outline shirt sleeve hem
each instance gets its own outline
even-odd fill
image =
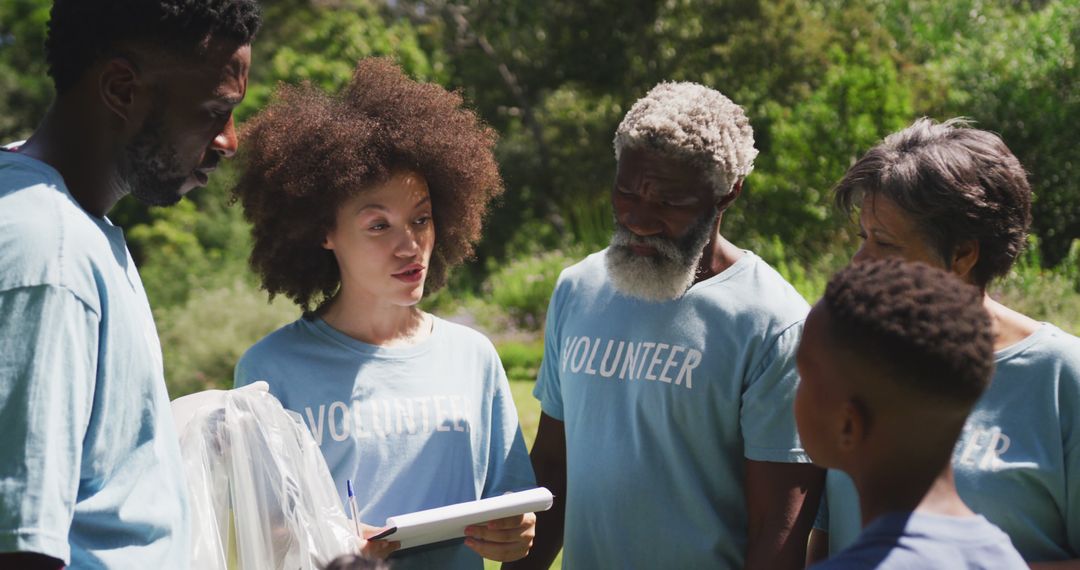
[[[559,421],[564,421],[564,414],[562,408],[555,409],[557,406],[543,400],[540,400],[542,412],[550,417]]]
[[[61,537],[49,532],[36,529],[22,529],[16,530],[0,531],[0,552],[28,552],[40,554],[62,560],[64,564],[70,566],[71,562],[70,555],[70,546],[67,541],[66,537]]]
[[[804,450],[800,449],[780,449],[758,448],[747,448],[744,453],[744,457],[749,460],[770,462],[787,463],[813,463]]]

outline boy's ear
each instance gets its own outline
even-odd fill
[[[865,404],[857,398],[851,398],[844,406],[840,438],[840,448],[846,452],[850,452],[858,448],[868,436],[870,425],[870,418]]]
[[[324,249],[329,250],[334,250],[334,245],[332,240],[329,234],[325,238],[321,245]]]

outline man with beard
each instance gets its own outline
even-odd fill
[[[554,492],[557,506],[539,516],[531,557],[508,568],[547,568],[562,544],[564,568],[801,568],[824,473],[811,465],[798,440],[791,406],[797,384],[794,356],[808,306],[795,290],[757,256],[730,243],[719,233],[722,215],[739,194],[756,154],[752,130],[742,109],[717,91],[693,83],[662,83],[637,102],[622,121],[614,138],[617,170],[612,196],[616,226],[610,247],[563,271],[547,312],[545,353],[535,391],[543,410],[532,456],[538,482]]]
[[[0,153],[0,343],[0,568],[187,568],[189,556],[189,516],[179,450],[163,378],[161,350],[146,296],[121,231],[105,215],[127,193],[150,205],[175,204],[185,192],[202,185],[221,158],[232,156],[238,146],[230,112],[245,96],[252,39],[261,21],[254,0],[55,0],[45,49],[57,93],[54,103],[31,138]]]

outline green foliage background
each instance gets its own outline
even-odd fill
[[[614,166],[610,140],[617,123],[632,103],[660,80],[694,80],[720,89],[748,109],[761,153],[742,197],[725,217],[725,235],[769,260],[811,300],[818,296],[830,272],[844,264],[855,246],[849,221],[831,209],[829,189],[855,158],[884,136],[918,117],[971,117],[979,127],[999,132],[1027,168],[1036,193],[1033,248],[995,293],[1017,308],[1080,333],[1080,175],[1080,2],[1073,0],[689,0],[618,2],[601,0],[265,0],[265,28],[257,40],[248,98],[236,113],[241,124],[268,101],[277,83],[307,81],[333,91],[348,81],[356,59],[372,55],[393,56],[412,76],[460,90],[501,136],[497,152],[508,190],[491,214],[476,260],[454,274],[450,287],[427,301],[431,309],[475,324],[495,335],[514,374],[527,377],[542,349],[536,338],[558,269],[605,244],[612,225],[607,195]],[[156,312],[173,396],[228,382],[235,359],[257,338],[298,315],[287,303],[268,304],[246,266],[250,237],[238,208],[228,206],[228,188],[236,173],[224,167],[210,185],[172,209],[150,209],[124,199],[109,216],[125,228]],[[25,139],[48,107],[52,92],[42,53],[48,0],[0,0],[0,141]]]

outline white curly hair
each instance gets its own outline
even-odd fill
[[[714,186],[717,198],[725,196],[732,191],[735,183],[745,178],[753,170],[753,161],[759,152],[754,147],[753,130],[743,109],[718,91],[693,82],[661,82],[635,103],[619,125],[614,140],[615,155],[617,160],[625,148],[645,148],[659,151],[674,158],[685,160],[701,168],[708,181]]]

